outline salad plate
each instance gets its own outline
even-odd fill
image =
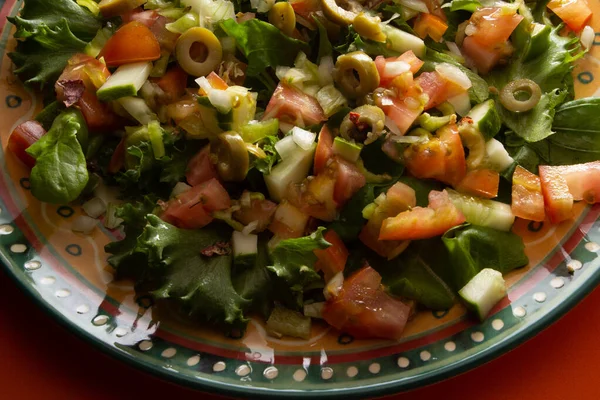
[[[464,372],[503,354],[534,335],[565,314],[600,282],[600,205],[575,204],[575,218],[558,224],[518,220],[512,229],[524,239],[529,264],[505,275],[508,293],[483,322],[477,322],[459,303],[445,311],[418,311],[399,340],[358,339],[322,324],[314,324],[309,339],[276,338],[269,335],[262,318],[251,318],[244,335],[228,334],[184,320],[170,309],[156,306],[150,296],[136,296],[133,282],[114,279],[103,249],[106,244],[122,238],[122,233],[99,226],[86,235],[73,232],[72,224],[83,211],[80,204],[56,205],[41,202],[32,196],[28,169],[7,151],[8,137],[17,125],[32,118],[43,108],[40,96],[24,86],[13,73],[13,65],[7,54],[15,48],[14,27],[5,17],[18,15],[22,0],[0,0],[0,97],[3,101],[0,122],[0,260],[17,284],[58,321],[102,351],[159,377],[181,384],[226,395],[262,398],[281,396],[293,398],[373,397],[420,387]],[[600,73],[600,33],[595,33],[593,46],[573,70],[576,98],[600,95],[597,77]],[[600,32],[600,3],[589,2],[596,15],[589,23],[596,32]]]

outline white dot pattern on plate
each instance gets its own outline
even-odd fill
[[[108,316],[104,315],[99,315],[95,317],[94,318],[92,321],[93,324],[97,326],[101,326],[104,325],[108,322],[109,318]]]
[[[190,367],[196,366],[200,361],[200,357],[198,354],[187,359],[186,364]]]
[[[563,287],[565,283],[562,277],[554,277],[550,282],[550,284],[553,288],[558,289]]]
[[[568,268],[569,272],[573,272],[581,269],[583,265],[582,265],[581,261],[577,260],[572,260],[567,263],[567,270]]]
[[[474,342],[481,343],[485,338],[484,334],[482,332],[478,331],[471,333],[471,338]]]
[[[125,328],[121,327],[117,327],[114,332],[117,337],[124,337],[128,332]]]
[[[449,341],[444,344],[445,351],[452,352],[456,350],[456,343],[452,341]]]
[[[65,298],[70,296],[71,294],[70,290],[66,289],[60,289],[54,294],[58,297],[61,298]]]
[[[56,279],[52,276],[45,276],[47,277],[42,277],[40,280],[40,284],[45,285],[51,285],[55,283]]]
[[[504,322],[500,319],[494,319],[491,324],[493,329],[497,331],[500,331],[504,326]]]
[[[24,264],[24,268],[29,271],[40,269],[42,265],[40,261],[34,260],[30,261],[29,261]]]
[[[9,235],[13,233],[14,232],[14,228],[10,225],[0,225],[0,235]]]
[[[543,303],[546,299],[546,293],[542,292],[537,292],[533,294],[533,298],[536,302],[541,303]]]
[[[213,371],[216,372],[221,372],[225,370],[226,368],[226,363],[222,361],[218,361],[220,362],[216,362],[213,366]]]
[[[242,364],[236,368],[235,372],[238,376],[243,377],[248,376],[246,375],[250,374],[251,370],[250,366],[246,364]]]
[[[14,253],[23,253],[27,250],[27,246],[23,244],[14,244],[10,246],[10,251]]]
[[[140,342],[138,346],[140,350],[144,351],[148,351],[149,350],[153,347],[153,343],[152,342],[148,340],[143,340],[145,341]]]
[[[594,242],[589,242],[585,244],[585,248],[589,251],[592,252],[597,252],[600,250],[600,246],[598,243]]]
[[[520,306],[513,308],[513,315],[516,317],[522,318],[522,317],[526,316],[527,312],[525,308],[521,306]]]
[[[379,373],[381,369],[381,365],[378,363],[371,363],[368,368],[369,372],[373,374],[377,374]]]
[[[346,373],[348,377],[352,378],[358,375],[358,368],[354,366],[351,366],[347,368]]]
[[[90,311],[90,309],[88,305],[82,304],[83,305],[79,305],[76,309],[76,312],[79,314],[84,314]]]
[[[401,368],[406,368],[410,365],[410,361],[408,358],[404,357],[399,357],[397,361],[397,365]]]
[[[294,381],[299,382],[300,382],[304,381],[307,375],[306,371],[303,369],[298,369],[294,372],[293,377]]]
[[[267,367],[263,372],[263,376],[268,379],[274,379],[278,376],[279,372],[277,368],[273,366],[269,366],[271,367]]]
[[[332,368],[329,367],[325,367],[321,369],[321,378],[325,380],[328,380],[332,378],[334,373]]]
[[[429,351],[425,350],[424,350],[420,352],[420,357],[422,361],[429,361],[431,358],[431,353]]]
[[[176,348],[170,347],[162,351],[161,356],[165,358],[171,358],[175,356],[177,352]]]

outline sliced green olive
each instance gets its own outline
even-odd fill
[[[363,9],[362,5],[358,2],[354,0],[321,0],[321,2],[325,16],[331,21],[344,26],[352,24],[355,18]]]
[[[175,54],[179,64],[188,74],[198,77],[207,75],[218,67],[222,60],[223,55],[221,43],[215,35],[210,30],[199,27],[190,28],[180,36],[176,44]]]
[[[216,165],[218,174],[224,181],[237,182],[244,180],[246,176],[249,165],[249,154],[245,143],[240,135],[232,130],[221,134],[210,143],[210,147],[211,157]]]
[[[345,54],[338,57],[334,71],[334,79],[341,91],[349,98],[358,98],[366,95],[376,89],[379,85],[380,79],[378,71],[374,62],[368,55],[361,51],[357,51]]]
[[[353,140],[360,143],[368,144],[374,142],[382,133],[385,126],[385,114],[379,107],[371,105],[362,105],[352,110],[343,120],[340,126],[340,133],[343,138],[347,140]]]
[[[468,170],[473,170],[479,168],[485,159],[486,153],[486,143],[484,138],[477,128],[476,129],[473,125],[468,123],[459,125],[459,133],[462,143],[469,151],[466,160]]]
[[[523,112],[531,110],[537,105],[541,98],[541,89],[537,83],[529,79],[519,79],[510,82],[501,90],[499,98],[502,105],[508,110],[514,112]],[[527,97],[525,100],[518,99],[517,97],[520,93]]]
[[[381,19],[378,17],[372,17],[362,12],[354,18],[352,25],[357,33],[361,36],[374,41],[385,43],[386,41],[386,35],[382,32],[381,27]]]
[[[286,2],[280,2],[273,5],[273,6],[269,12],[268,17],[269,22],[276,27],[286,35],[291,36],[296,26],[296,18],[294,10],[290,3]]]

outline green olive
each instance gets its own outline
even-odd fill
[[[245,179],[249,165],[249,154],[245,143],[240,135],[232,130],[218,135],[210,144],[211,158],[216,165],[218,174],[224,181],[239,182]]]
[[[382,32],[381,27],[381,19],[378,17],[372,17],[362,12],[354,18],[352,25],[356,32],[361,36],[374,41],[385,43],[386,41],[386,35]]]
[[[374,142],[382,133],[385,126],[385,114],[379,107],[371,105],[364,105],[356,108],[349,112],[343,120],[340,126],[340,134],[345,139],[367,144]]]
[[[374,62],[368,55],[361,51],[356,51],[339,56],[336,62],[334,73],[334,79],[341,91],[349,98],[358,98],[366,95],[376,89],[379,85],[380,79],[378,71]]]
[[[464,118],[459,127],[459,133],[462,143],[469,151],[466,159],[467,167],[470,170],[478,169],[484,161],[486,154],[486,143],[484,138],[480,131],[471,124],[473,123],[462,122],[466,120]]]
[[[499,98],[502,105],[508,110],[514,112],[524,112],[533,109],[539,102],[542,94],[541,89],[537,83],[529,79],[519,79],[510,82],[501,90]],[[524,100],[518,99],[517,96],[521,92],[528,97]]]
[[[293,33],[296,26],[296,18],[294,10],[290,3],[286,2],[281,2],[274,4],[269,12],[268,17],[269,22],[276,27],[286,35],[291,36]]]
[[[346,26],[352,24],[355,18],[363,9],[362,5],[358,2],[354,0],[321,0],[321,2],[325,16],[331,21],[340,25]]]
[[[196,77],[205,76],[216,69],[220,65],[223,56],[222,47],[220,41],[210,30],[199,27],[195,27],[189,29],[180,36],[176,44],[175,55],[180,66],[189,74]]]

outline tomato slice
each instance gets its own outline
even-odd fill
[[[254,232],[262,232],[268,227],[272,220],[277,207],[277,204],[269,200],[252,199],[249,207],[242,206],[240,209],[234,212],[233,217],[238,221],[245,225],[247,225],[255,221],[258,222]]]
[[[412,97],[407,98],[398,98],[388,99],[393,103],[390,105],[386,103],[386,105],[378,104],[382,109],[388,118],[394,122],[402,134],[406,134],[415,121],[423,111],[423,108],[420,101]]]
[[[357,338],[372,338],[399,339],[409,318],[411,310],[409,306],[387,294],[381,286],[381,277],[378,272],[367,265],[345,280],[338,294],[327,300],[323,310],[323,318],[331,325],[340,330],[352,335]]]
[[[497,197],[499,187],[500,177],[498,172],[488,169],[480,169],[467,172],[463,179],[458,184],[455,188],[460,192],[474,196],[490,199]]]
[[[315,269],[323,271],[326,282],[330,280],[334,275],[344,270],[349,254],[349,253],[344,243],[334,230],[329,230],[324,234],[324,239],[332,245],[326,249],[320,250],[315,250],[314,253],[318,259],[315,265]]]
[[[541,221],[545,220],[544,201],[541,185],[540,178],[536,175],[517,165],[512,178],[512,196],[511,209],[514,215],[520,218],[536,221]]]
[[[486,74],[500,62],[504,58],[512,54],[513,48],[508,42],[495,46],[489,47],[468,36],[464,40],[462,46],[462,51],[474,65],[480,74]]]
[[[334,199],[338,206],[339,207],[343,206],[348,200],[366,184],[366,178],[360,171],[356,165],[338,157],[337,157],[330,167],[333,169],[335,178]]]
[[[176,65],[177,66],[171,67],[161,78],[151,78],[150,80],[158,85],[164,94],[161,99],[167,104],[173,103],[186,94],[186,91],[188,75],[183,69]]]
[[[334,196],[336,184],[336,179],[333,170],[329,169],[316,176],[307,178],[301,183],[290,187],[287,197],[290,203],[309,216],[325,221],[331,221],[335,218],[337,206]]]
[[[150,29],[139,21],[133,21],[126,24],[117,30],[114,35],[110,37],[101,51],[99,57],[104,57],[105,61],[108,66],[118,66],[131,63],[146,61],[153,61],[159,59],[161,56],[160,44]]]
[[[194,156],[189,162],[186,171],[186,179],[189,185],[195,186],[212,179],[218,179],[218,174],[214,165],[210,159],[210,147],[208,144]]]
[[[469,36],[485,46],[491,47],[507,41],[514,30],[524,18],[515,11],[509,12],[504,8],[498,7],[485,7],[479,9],[473,13],[468,23],[475,28],[474,32]]]
[[[561,175],[565,178],[570,192],[576,201],[583,200],[591,204],[600,202],[600,160],[588,163],[564,166],[552,167],[558,170]]]
[[[573,196],[570,192],[566,179],[561,173],[560,169],[556,167],[546,166],[540,166],[539,171],[541,186],[545,204],[546,213],[552,223],[556,223],[572,218]]]
[[[231,204],[231,201],[228,193],[216,179],[212,179],[199,185],[195,186],[168,202],[165,209],[160,217],[165,221],[183,229],[198,229],[203,227],[213,221],[212,212],[229,208]]]
[[[35,159],[25,152],[30,146],[34,143],[47,132],[40,123],[34,120],[30,120],[20,124],[13,131],[9,137],[7,147],[8,151],[12,153],[22,162],[32,169],[35,164]]]
[[[125,163],[126,150],[125,147],[125,135],[120,141],[112,155],[111,159],[108,166],[108,172],[112,174],[116,174],[118,172],[124,167]]]
[[[284,201],[278,205],[272,221],[267,228],[277,236],[283,239],[292,238],[297,238],[303,236],[304,232],[309,220],[309,216],[287,201]]]
[[[444,34],[448,28],[447,23],[442,19],[432,14],[428,13],[420,13],[415,22],[413,29],[418,36],[422,39],[425,39],[429,35],[434,41],[439,42],[442,40]]]
[[[403,64],[392,64],[399,62],[405,63],[408,68],[407,72],[414,74],[421,68],[424,63],[411,51],[408,51],[397,57],[384,58],[383,56],[377,56],[375,59],[375,63],[379,73],[380,79],[380,87],[388,87],[399,74],[397,68],[393,68],[394,65],[398,66]]]
[[[415,80],[415,84],[419,86],[428,97],[428,101],[423,108],[426,110],[438,106],[447,100],[448,96],[448,92],[447,81],[438,72],[434,71],[435,72],[422,72]]]
[[[317,124],[326,120],[326,117],[320,105],[316,99],[294,88],[280,82],[273,94],[266,108],[263,118],[265,120],[276,118],[283,122],[291,123],[297,126],[304,127]]]
[[[427,208],[417,207],[399,214],[395,217],[384,219],[381,229],[379,240],[412,240],[429,238],[441,235],[451,228],[465,222],[465,217],[453,204],[449,199],[446,191],[441,192],[431,191],[429,195],[429,205]]]
[[[577,31],[582,30],[592,15],[592,12],[586,0],[550,0],[546,6],[562,19],[572,30]]]
[[[126,24],[135,21],[139,22],[143,24],[149,28],[157,21],[160,15],[157,11],[152,10],[148,10],[144,11],[142,7],[139,7],[126,12],[123,12],[121,16],[123,24]]]
[[[326,166],[328,161],[333,157],[333,137],[327,125],[323,125],[319,134],[317,146],[314,160],[313,173],[317,175],[324,170]]]

